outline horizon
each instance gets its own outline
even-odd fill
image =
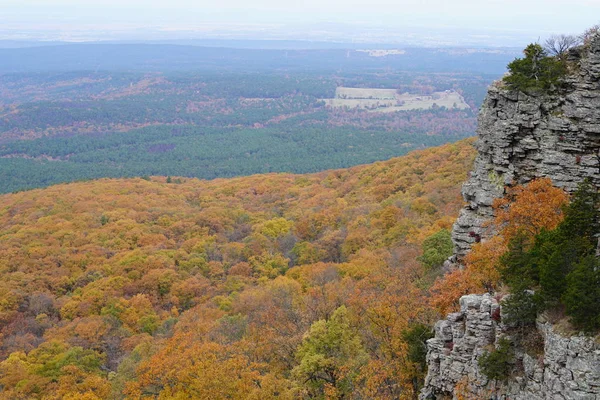
[[[354,0],[305,1],[301,5],[280,3],[273,0],[258,0],[250,5],[239,0],[224,0],[217,5],[203,1],[179,0],[130,0],[125,2],[113,0],[90,0],[83,5],[75,0],[54,0],[50,2],[39,0],[3,0],[0,5],[0,40],[88,42],[101,41],[214,40],[290,40],[359,43],[369,44],[390,43],[401,45],[444,46],[474,46],[509,47],[520,46],[557,33],[576,34],[597,23],[600,12],[600,2],[594,0],[554,1],[533,0],[524,4],[517,0],[476,2],[472,0],[459,0],[449,3],[439,0],[430,1],[425,4],[414,0],[398,2],[386,0],[373,0],[367,4]]]

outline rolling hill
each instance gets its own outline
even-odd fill
[[[416,392],[415,379],[424,375],[424,365],[418,354],[422,326],[437,318],[424,299],[433,277],[426,265],[416,261],[423,245],[434,240],[448,243],[447,231],[462,204],[459,191],[475,155],[470,139],[374,164],[307,175],[273,174],[208,181],[184,178],[110,179],[66,184],[0,196],[0,399],[21,399],[223,398],[243,399],[298,398],[353,391],[366,398],[409,398]]]

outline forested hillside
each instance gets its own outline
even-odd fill
[[[424,341],[430,335],[428,326],[438,317],[428,304],[427,290],[435,278],[440,264],[452,250],[448,231],[462,204],[459,192],[475,155],[471,139],[369,165],[308,175],[274,174],[208,181],[183,178],[111,179],[67,184],[0,196],[0,399],[80,399],[207,398],[216,399],[323,398],[414,399],[424,373]]]

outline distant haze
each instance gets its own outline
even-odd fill
[[[578,33],[600,21],[600,0],[453,0],[395,0],[305,0],[297,2],[276,0],[216,0],[0,0],[0,40],[149,40],[222,38],[233,39],[321,40],[326,41],[391,42],[432,45],[459,45],[464,44],[516,46],[553,33]]]

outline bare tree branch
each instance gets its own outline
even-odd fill
[[[552,35],[545,41],[544,46],[545,50],[551,55],[561,57],[565,56],[569,49],[581,44],[581,38],[571,35],[559,34],[561,35]]]
[[[588,45],[593,37],[594,36],[599,33],[600,33],[600,24],[597,24],[587,29],[584,33],[579,36],[580,41],[585,45]]]

